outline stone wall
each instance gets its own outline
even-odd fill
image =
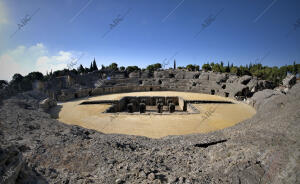
[[[187,104],[183,98],[181,97],[178,98],[178,103],[180,107],[183,111],[186,111],[187,109]]]
[[[44,85],[49,94],[55,94],[58,101],[63,101],[90,96],[101,95],[115,93],[137,92],[148,91],[179,91],[194,92],[208,94],[214,93],[216,95],[237,99],[251,97],[256,92],[265,89],[269,89],[273,87],[271,83],[267,81],[258,79],[251,76],[247,76],[239,77],[235,75],[229,74],[209,72],[193,72],[178,70],[163,70],[159,71],[155,71],[152,78],[148,71],[143,71],[132,73],[129,77],[125,77],[125,74],[121,72],[114,74],[109,74],[109,72],[95,72],[84,75],[76,76],[69,76],[57,78]],[[107,75],[116,76],[108,78]]]

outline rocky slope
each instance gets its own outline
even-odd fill
[[[4,101],[0,108],[0,183],[148,183],[300,183],[300,103],[300,84],[297,84],[285,94],[279,93],[269,95],[267,91],[259,92],[254,96],[258,113],[252,118],[227,129],[207,134],[198,134],[183,136],[171,136],[160,139],[152,139],[136,136],[106,134],[74,126],[65,125],[51,118],[49,114],[38,108],[38,104],[43,96],[29,93],[16,96]]]

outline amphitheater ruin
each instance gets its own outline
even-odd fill
[[[203,133],[217,130],[234,125],[237,123],[249,118],[255,114],[254,108],[247,104],[241,102],[238,100],[245,100],[258,90],[272,87],[267,81],[259,80],[250,76],[238,77],[234,75],[222,74],[210,72],[193,72],[178,70],[164,70],[160,71],[155,71],[152,77],[148,71],[133,72],[128,76],[123,72],[96,72],[81,76],[68,76],[54,80],[56,89],[51,87],[52,83],[37,85],[41,91],[46,89],[49,95],[61,102],[57,107],[52,109],[52,115],[57,117],[59,121],[69,124],[73,124],[93,129],[106,133],[114,133],[145,136],[153,138],[159,138],[170,135],[179,135],[197,133]]]
[[[299,113],[300,85],[296,83],[296,76],[288,76],[279,87],[273,86],[270,82],[246,75],[241,77],[230,74],[200,71],[194,72],[176,69],[156,71],[152,74],[147,71],[131,72],[128,76],[125,72],[97,71],[79,75],[68,75],[47,80],[33,82],[33,90],[13,95],[9,88],[3,89],[0,94],[2,102],[0,106],[0,138],[1,146],[0,155],[2,159],[0,163],[2,175],[0,180],[9,183],[172,183],[274,183],[297,183],[299,175]]]

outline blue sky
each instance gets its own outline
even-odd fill
[[[14,73],[20,73],[24,75],[31,71],[40,71],[44,73],[47,71],[66,68],[68,63],[79,58],[77,65],[89,66],[95,56],[98,65],[108,65],[113,62],[117,62],[121,66],[137,65],[143,67],[153,63],[166,61],[170,59],[170,67],[173,61],[172,56],[176,53],[175,58],[178,66],[193,64],[201,65],[208,62],[229,62],[238,65],[247,64],[251,62],[260,61],[263,65],[280,66],[300,61],[300,25],[295,31],[293,26],[300,17],[300,0],[294,0],[156,0],[25,0],[0,0],[0,79],[9,80]],[[39,10],[14,36],[10,37],[17,29],[17,25],[26,14],[30,15]],[[117,17],[125,14],[130,10],[128,14],[103,38],[104,33],[110,30],[110,26]],[[216,15],[219,11],[223,10],[214,20],[208,23],[199,35],[195,37],[210,16]]]

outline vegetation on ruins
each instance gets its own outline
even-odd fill
[[[98,71],[98,68],[95,60],[95,58],[93,62],[92,62],[90,66],[90,71],[89,69],[90,72],[94,71]]]
[[[279,67],[275,66],[274,67],[264,66],[263,65],[259,63],[255,64],[250,63],[249,65],[243,66],[234,66],[233,64],[229,65],[229,61],[227,65],[228,66],[224,66],[223,62],[219,63],[216,63],[212,62],[211,64],[207,63],[202,65],[202,69],[206,71],[210,71],[224,73],[230,73],[238,75],[236,76],[241,76],[248,75],[257,77],[261,79],[270,81],[277,85],[286,77],[287,73],[298,74],[299,74],[300,68],[300,64],[296,64],[296,62],[293,63],[293,65],[287,65]]]
[[[8,85],[8,82],[4,80],[0,80],[0,89],[1,89]]]
[[[137,66],[128,66],[127,68],[126,66],[126,71],[128,74],[135,71],[140,71],[141,69]]]
[[[20,74],[17,74],[19,73],[13,75],[12,79],[9,84],[11,88],[17,91],[24,91],[31,90],[32,88],[32,82],[38,80],[42,81],[46,79],[45,78],[43,74],[39,72],[32,72],[30,73],[24,77]]]
[[[69,75],[75,75],[98,71],[100,72],[115,71],[126,72],[126,74],[137,71],[143,71],[147,70],[152,76],[154,72],[162,69],[162,63],[157,63],[149,65],[144,69],[142,69],[137,66],[118,67],[118,63],[112,63],[108,66],[102,65],[101,69],[98,69],[97,64],[95,58],[91,63],[89,68],[84,67],[81,63],[77,69],[65,69],[52,72],[48,73],[45,75],[39,72],[32,72],[25,76],[23,76],[20,74],[15,74],[12,79],[9,83],[5,81],[1,80],[0,82],[0,86],[4,87],[8,85],[13,89],[17,91],[24,91],[32,89],[32,82],[37,80],[41,81],[45,81],[50,80],[53,78],[58,77]],[[202,71],[210,71],[222,73],[227,73],[234,74],[238,76],[242,76],[247,75],[254,76],[260,79],[267,80],[272,82],[276,85],[279,85],[281,81],[285,78],[288,73],[291,73],[296,75],[299,74],[300,68],[300,64],[293,63],[293,65],[287,65],[279,67],[275,66],[274,67],[264,66],[260,63],[253,64],[251,63],[245,66],[235,66],[228,62],[225,66],[223,62],[217,63],[212,62],[210,63],[206,63],[202,65]],[[177,67],[177,69],[192,71],[200,71],[200,66],[195,64],[190,64],[185,67],[181,66]]]
[[[145,68],[151,72],[158,70],[162,68],[162,65],[160,63],[156,63],[156,64],[149,65]]]
[[[189,71],[199,71],[200,69],[199,65],[194,65],[190,64],[186,66],[186,69]]]
[[[109,65],[108,68],[109,69],[114,71],[118,70],[118,64],[117,63],[113,63]]]
[[[122,65],[119,69],[121,70],[119,71],[125,71],[126,68],[123,66]]]

